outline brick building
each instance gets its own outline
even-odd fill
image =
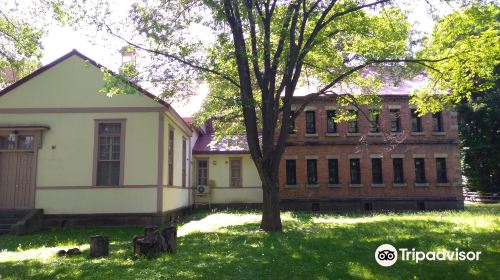
[[[335,102],[322,99],[310,104],[297,118],[289,130],[289,137],[280,168],[280,195],[284,209],[316,210],[348,210],[459,209],[463,206],[456,112],[445,111],[435,114],[429,114],[419,117],[408,104],[409,96],[405,94],[383,95],[382,100],[383,108],[376,114],[369,114],[367,106],[359,108],[366,113],[357,112],[357,120],[335,123],[333,119],[337,109]],[[292,110],[300,105],[300,97],[296,97]]]

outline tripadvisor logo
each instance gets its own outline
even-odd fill
[[[382,244],[375,251],[375,259],[379,265],[386,267],[392,266],[397,261],[399,256],[400,260],[418,263],[425,260],[430,261],[475,261],[479,260],[482,251],[459,251],[457,248],[453,251],[444,250],[424,252],[422,251],[417,251],[414,247],[410,250],[406,248],[401,248],[397,249],[390,244]]]

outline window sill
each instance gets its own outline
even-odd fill
[[[446,132],[442,131],[444,132],[432,132],[432,135],[435,136],[445,136],[446,134]]]
[[[436,183],[436,186],[439,187],[447,187],[451,186],[449,182],[445,183]]]
[[[309,188],[319,188],[320,186],[320,184],[306,184],[306,187]]]
[[[363,186],[363,184],[349,184],[349,187],[358,188],[364,187]]]
[[[407,184],[405,183],[393,183],[393,187],[407,187]]]
[[[287,188],[292,189],[299,187],[297,186],[299,185],[294,184],[296,185],[290,185],[286,184],[284,187],[285,189],[289,189]]]
[[[403,134],[403,132],[399,131],[397,132],[390,132],[390,135],[393,136],[402,136]]]
[[[380,132],[370,132],[369,131],[368,136],[381,136],[384,135]]]
[[[341,187],[341,184],[328,184],[328,188],[337,188]]]
[[[382,184],[372,184],[371,187],[379,188],[386,187],[386,184],[384,183],[380,183]]]
[[[316,133],[313,134],[307,133],[303,136],[308,137],[318,137],[318,134]]]
[[[288,133],[288,136],[297,136],[297,133]]]
[[[423,136],[426,134],[423,132],[411,132],[410,135],[415,136]]]
[[[429,183],[415,183],[415,187],[429,187]]]
[[[357,136],[361,136],[361,133],[346,133],[346,136],[351,137]]]
[[[326,133],[325,136],[339,136],[339,133]]]

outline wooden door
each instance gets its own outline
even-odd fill
[[[15,146],[8,146],[0,147],[0,209],[21,209],[34,208],[35,176],[34,160],[35,161],[33,136],[20,136]]]

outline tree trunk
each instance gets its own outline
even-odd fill
[[[90,256],[93,257],[99,257],[108,256],[109,254],[109,241],[107,236],[99,235],[95,236],[90,237]]]
[[[280,215],[280,208],[279,187],[278,182],[269,178],[268,180],[263,180],[263,187],[262,185],[263,193],[262,218],[260,228],[265,231],[272,232],[282,231],[282,225]]]

